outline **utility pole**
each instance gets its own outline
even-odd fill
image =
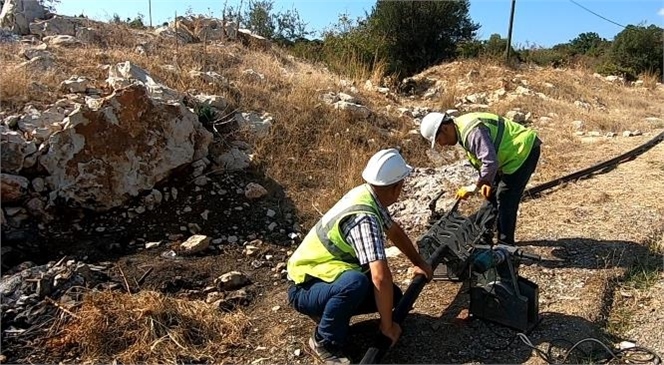
[[[515,6],[516,0],[512,0],[511,5],[511,11],[509,25],[507,42],[506,53],[506,60],[508,63],[510,59],[511,47],[512,35]]]
[[[151,29],[153,25],[152,22],[151,5],[151,0],[148,0],[149,6],[149,25]]]

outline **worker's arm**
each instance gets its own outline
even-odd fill
[[[425,274],[428,280],[432,280],[433,272],[430,265],[426,263],[426,262],[416,249],[414,244],[401,227],[400,225],[394,222],[387,231],[387,236],[395,245],[415,266],[420,268]]]
[[[380,329],[383,334],[392,340],[392,345],[397,341],[401,333],[400,326],[393,322],[392,311],[394,304],[393,281],[391,273],[386,260],[376,260],[369,263],[374,290],[374,294],[377,310],[380,316]]]
[[[499,169],[499,163],[495,146],[493,144],[488,128],[482,125],[479,125],[472,130],[468,136],[467,143],[469,151],[479,159],[481,163],[478,180],[476,184],[478,190],[484,185],[491,186]]]

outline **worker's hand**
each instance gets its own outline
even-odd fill
[[[394,322],[392,322],[392,324],[387,328],[381,324],[380,326],[380,330],[383,335],[387,337],[391,340],[391,347],[395,345],[399,338],[402,332],[400,325]]]
[[[465,200],[466,199],[476,191],[476,186],[477,185],[473,184],[471,185],[462,187],[458,189],[456,194],[456,198],[459,199]]]
[[[487,200],[489,200],[491,197],[493,193],[493,190],[491,186],[489,185],[482,185],[480,189],[480,192],[483,197]]]
[[[430,265],[429,265],[425,263],[419,266],[414,266],[412,269],[412,276],[414,277],[417,275],[421,274],[425,276],[428,282],[432,279],[433,275],[433,271]]]

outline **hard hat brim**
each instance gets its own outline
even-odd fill
[[[440,128],[443,123],[444,118],[440,118],[440,120],[436,121],[435,127],[435,131],[431,139],[431,149],[435,149],[436,142],[436,138],[438,134],[438,132]]]

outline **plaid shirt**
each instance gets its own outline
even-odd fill
[[[367,265],[371,262],[379,260],[386,260],[385,247],[385,238],[380,228],[380,222],[374,215],[363,213],[359,213],[345,218],[340,224],[341,231],[345,239],[354,249],[361,266]],[[383,207],[380,203],[371,187],[367,185],[379,209],[383,223],[383,231],[387,231],[392,225],[393,221],[388,210]]]

